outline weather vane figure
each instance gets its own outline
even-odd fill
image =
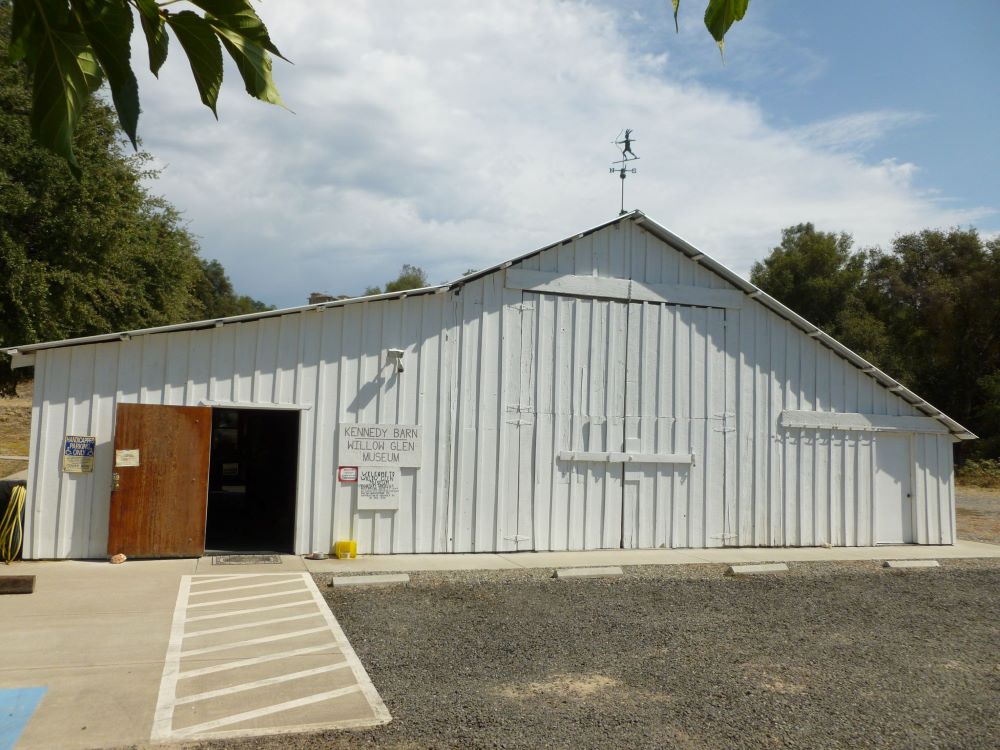
[[[613,162],[609,172],[612,174],[618,173],[621,181],[621,206],[620,215],[627,213],[624,208],[624,190],[625,180],[628,173],[636,174],[637,170],[633,167],[629,167],[629,164],[639,158],[632,149],[632,144],[635,140],[631,137],[632,129],[622,129],[613,143],[619,149],[622,158]]]
[[[622,153],[623,157],[627,154],[631,154],[633,158],[638,158],[634,153],[631,148],[631,129],[625,129],[624,134],[624,140],[622,146]]]

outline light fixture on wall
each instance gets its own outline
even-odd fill
[[[395,348],[390,348],[387,353],[387,364],[395,364],[395,372],[400,373],[404,372],[403,356],[406,350]]]

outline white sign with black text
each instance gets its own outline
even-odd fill
[[[396,468],[374,467],[361,467],[359,471],[358,488],[358,510],[398,510],[399,504],[400,470]]]
[[[339,454],[337,464],[342,465],[404,467],[420,467],[422,458],[421,443],[421,428],[415,425],[342,423],[338,426],[339,434]]]

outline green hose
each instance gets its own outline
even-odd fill
[[[23,532],[22,525],[22,514],[26,493],[24,486],[15,486],[12,491],[8,505],[0,524],[0,555],[8,565],[18,557],[21,549]]]

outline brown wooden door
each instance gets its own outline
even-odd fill
[[[201,556],[204,551],[212,418],[211,408],[131,404],[118,404],[114,439],[116,475],[111,498],[108,545],[108,553],[147,558]],[[138,451],[137,460],[135,454],[119,452]]]

